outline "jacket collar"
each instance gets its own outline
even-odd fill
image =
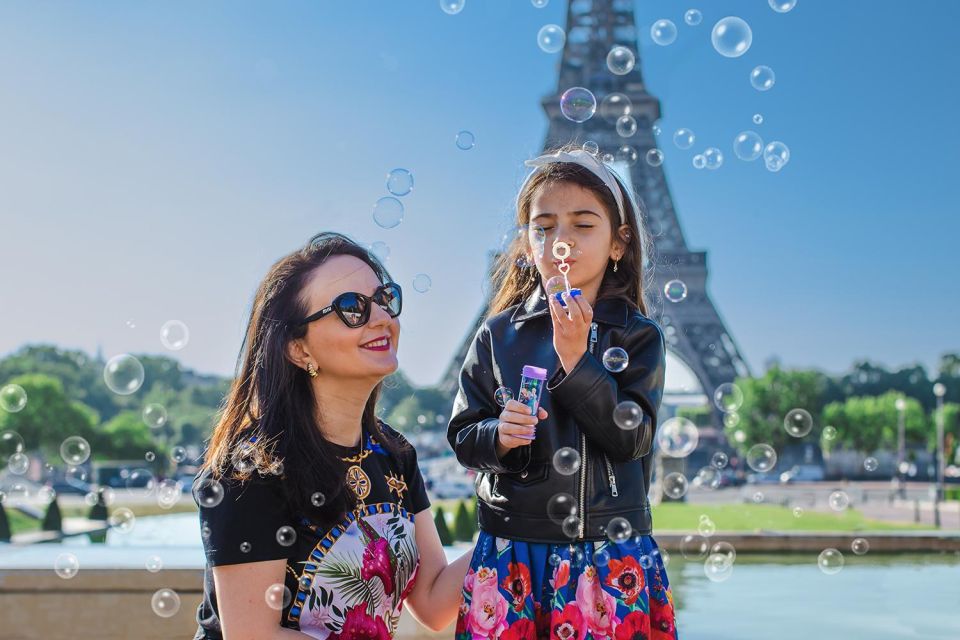
[[[626,328],[631,308],[626,302],[618,298],[605,298],[597,301],[593,309],[593,319],[597,322]],[[522,304],[518,305],[511,316],[511,322],[520,322],[543,315],[550,315],[546,297],[539,285]]]

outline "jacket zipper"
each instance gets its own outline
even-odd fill
[[[587,446],[586,436],[581,432],[580,436],[581,444],[581,456],[579,504],[580,509],[579,538],[583,539],[585,534],[585,523],[586,519],[585,500],[585,495],[588,469]],[[589,346],[589,353],[594,354],[595,348],[598,338],[598,326],[596,322],[592,322],[590,327]],[[613,496],[617,495],[615,480],[612,467],[604,453],[609,479]]]

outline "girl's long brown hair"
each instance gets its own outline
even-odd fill
[[[314,270],[335,255],[351,255],[367,263],[383,283],[391,280],[385,268],[368,250],[341,234],[323,232],[313,237],[309,243],[275,263],[259,286],[255,295],[233,382],[208,445],[203,466],[215,478],[248,479],[255,474],[282,475],[285,495],[292,510],[301,514],[314,512],[326,519],[336,519],[356,506],[356,497],[345,485],[346,468],[322,436],[315,419],[316,403],[308,374],[287,359],[287,346],[290,341],[305,336],[307,327],[295,323],[313,311],[306,308],[302,292]],[[389,451],[396,454],[400,447],[381,430],[375,411],[381,387],[378,383],[368,398],[362,416],[363,426]],[[317,492],[324,494],[324,503],[319,509],[312,497]]]
[[[603,204],[615,238],[620,224],[617,205],[612,193],[600,179],[584,167],[571,163],[551,163],[538,169],[536,174],[528,181],[519,195],[516,216],[517,232],[509,245],[497,258],[493,273],[495,293],[488,308],[488,315],[493,315],[526,300],[540,284],[540,276],[535,266],[526,262],[525,255],[531,252],[528,230],[532,202],[539,189],[549,184],[570,183],[590,190]],[[636,204],[619,178],[615,176],[626,208],[625,215],[631,236],[615,273],[612,260],[608,262],[597,298],[619,298],[648,315],[645,293],[652,283],[652,270],[644,268],[645,260],[652,264],[652,244],[643,220],[642,205]],[[560,150],[569,151],[577,147],[565,146]]]

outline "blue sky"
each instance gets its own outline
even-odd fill
[[[158,331],[165,320],[180,319],[191,328],[190,345],[172,356],[203,372],[232,373],[252,292],[271,263],[317,231],[331,229],[391,246],[388,266],[406,290],[400,365],[418,384],[436,383],[479,309],[486,260],[510,222],[512,200],[524,173],[522,162],[540,149],[547,123],[538,100],[555,89],[558,54],[544,54],[535,43],[539,27],[565,19],[565,3],[557,0],[538,10],[527,0],[468,0],[462,13],[449,17],[434,0],[311,2],[13,3],[0,4],[0,184],[1,354],[36,341],[92,350],[164,353]],[[690,248],[708,251],[709,291],[755,372],[774,354],[786,365],[842,371],[860,357],[896,367],[918,361],[932,367],[940,353],[960,348],[958,180],[952,177],[960,135],[956,114],[959,4],[800,0],[792,13],[776,14],[764,0],[637,1],[641,64],[649,91],[662,100],[665,171]],[[372,221],[372,204],[386,193],[384,175],[396,166],[412,170],[416,183],[400,227],[383,230]],[[777,175],[732,156],[732,139],[745,128],[790,145],[792,161]],[[741,16],[753,26],[753,46],[741,59],[722,58],[709,44],[710,27],[727,14]],[[668,137],[679,126],[696,131],[696,150],[717,145],[727,158],[719,171],[697,171]],[[651,43],[648,27],[660,17],[675,21],[680,37],[667,48]],[[766,63],[778,74],[775,88],[762,94],[748,84],[749,70]],[[455,133],[464,128],[475,133],[478,145],[465,153],[454,146]],[[434,287],[421,295],[411,285],[415,273],[429,273]],[[704,13],[699,27],[683,25],[683,12],[695,6]],[[757,128],[750,118],[759,111],[766,121]]]

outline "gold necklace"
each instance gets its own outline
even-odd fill
[[[366,444],[366,437],[364,434],[362,448],[359,454],[352,456],[345,457],[337,456],[341,461],[356,464],[351,464],[348,468],[345,475],[346,482],[349,488],[354,492],[358,499],[357,511],[363,508],[364,504],[363,502],[369,495],[371,491],[371,483],[369,477],[361,466],[362,461],[372,453],[372,449],[368,448]]]

